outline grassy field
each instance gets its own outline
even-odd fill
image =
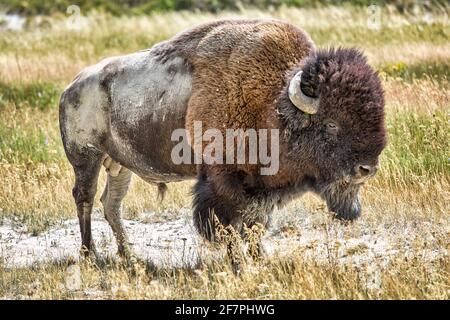
[[[340,264],[331,258],[321,262],[306,258],[300,249],[287,256],[274,256],[257,264],[249,264],[241,277],[233,276],[225,262],[206,263],[197,270],[148,268],[138,264],[132,270],[112,260],[101,264],[68,260],[37,264],[30,267],[7,267],[0,256],[0,297],[13,298],[286,298],[366,299],[381,298],[393,299],[426,298],[448,299],[450,295],[450,162],[450,83],[450,26],[447,7],[431,14],[401,14],[392,7],[382,7],[380,28],[369,28],[367,11],[364,7],[289,9],[283,7],[272,11],[242,10],[237,13],[166,13],[147,16],[114,17],[98,13],[82,16],[79,29],[72,27],[63,16],[42,17],[28,21],[26,30],[15,32],[0,32],[0,222],[23,228],[33,235],[38,235],[68,219],[76,217],[72,196],[73,172],[65,157],[59,134],[57,105],[60,93],[80,69],[105,57],[131,52],[149,47],[193,25],[223,17],[273,17],[285,20],[306,29],[319,47],[336,46],[356,46],[364,50],[373,66],[380,71],[386,93],[386,107],[389,144],[381,159],[381,170],[363,191],[364,214],[358,222],[348,226],[330,219],[325,222],[346,234],[363,234],[378,231],[381,238],[385,235],[407,238],[413,242],[410,249],[399,246],[397,254],[386,264],[379,262],[380,283],[374,291],[362,280],[372,275],[370,269],[350,264]],[[135,178],[124,203],[124,215],[129,219],[139,219],[142,212],[153,211],[165,219],[175,219],[180,209],[190,206],[190,182],[171,184],[164,203],[156,202],[156,189]],[[296,209],[299,204],[311,215],[327,215],[320,200],[312,195],[307,195],[289,206],[290,219],[278,214],[275,223],[282,229],[286,224],[295,229]],[[74,268],[81,274],[82,284],[80,290],[70,290],[64,283],[67,273]],[[446,250],[446,254],[432,260],[423,253],[436,248]],[[99,194],[104,185],[105,176],[103,172],[99,184]],[[410,226],[408,235],[403,231]],[[97,198],[96,207],[101,207]]]

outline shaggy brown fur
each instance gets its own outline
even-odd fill
[[[357,164],[361,163],[376,166],[378,156],[385,145],[383,94],[378,77],[367,64],[362,54],[355,50],[337,49],[315,52],[313,43],[304,32],[288,24],[278,21],[244,21],[219,23],[206,30],[194,51],[189,51],[186,58],[193,68],[193,93],[189,102],[186,119],[186,126],[193,136],[193,121],[203,121],[203,129],[216,128],[223,130],[230,128],[248,129],[277,128],[283,129],[284,135],[281,145],[280,171],[274,176],[258,176],[259,165],[216,165],[200,167],[194,207],[196,224],[200,231],[209,238],[214,238],[210,223],[213,210],[223,224],[232,224],[240,231],[244,222],[250,226],[257,222],[267,223],[269,214],[274,206],[306,190],[314,190],[325,198],[331,209],[337,211],[341,218],[353,218],[359,215],[360,207],[358,195],[359,185],[342,182],[343,176],[354,176]],[[307,118],[287,99],[287,86],[294,73],[302,68],[304,72],[303,93],[321,100],[319,113]],[[337,136],[324,133],[324,123],[331,120],[340,127]]]
[[[186,126],[193,135],[193,121],[202,121],[204,130],[211,128],[223,130],[230,128],[253,129],[268,128],[280,128],[283,133],[280,145],[280,170],[275,176],[259,176],[259,165],[220,165],[200,166],[194,201],[194,220],[201,233],[213,239],[213,231],[211,226],[212,212],[216,213],[223,224],[232,224],[240,231],[243,223],[250,225],[259,222],[266,224],[273,207],[307,190],[312,190],[324,197],[330,208],[338,213],[339,217],[352,219],[359,215],[360,207],[358,193],[360,184],[348,182],[350,177],[359,176],[358,168],[361,164],[376,167],[379,155],[386,142],[384,124],[383,93],[379,79],[369,66],[361,53],[352,49],[333,49],[316,52],[312,41],[303,31],[281,21],[267,20],[252,20],[248,21],[221,21],[201,26],[182,34],[160,47],[166,58],[169,52],[181,52],[193,71],[193,92],[187,108]],[[287,89],[290,80],[298,70],[303,70],[301,89],[308,96],[320,99],[319,112],[312,116],[305,115],[295,107],[288,98]],[[327,125],[331,122],[337,126],[337,130],[329,132]]]

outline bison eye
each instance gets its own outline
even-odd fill
[[[331,134],[336,135],[338,131],[339,128],[338,127],[334,122],[328,121],[328,123],[327,121],[325,125],[326,127],[326,131]]]

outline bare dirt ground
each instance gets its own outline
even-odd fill
[[[398,219],[374,222],[363,218],[351,224],[345,224],[332,218],[325,212],[308,213],[297,209],[294,215],[286,209],[275,213],[275,224],[263,238],[263,244],[268,256],[289,254],[295,250],[300,250],[306,259],[369,267],[376,261],[378,266],[387,264],[392,258],[401,256],[406,259],[420,256],[429,262],[439,258],[448,259],[450,244],[442,244],[441,239],[448,239],[450,232],[449,223],[431,223],[426,221]],[[143,213],[138,220],[123,220],[129,236],[132,249],[139,258],[152,261],[155,265],[173,267],[195,267],[200,259],[219,252],[207,245],[197,234],[192,224],[189,209],[182,209],[179,219],[163,222],[149,222],[154,213]],[[53,261],[70,257],[79,258],[80,235],[77,219],[68,219],[36,236],[32,235],[13,221],[5,221],[0,227],[0,255],[4,260],[5,267],[26,267],[35,263]],[[93,232],[98,252],[103,256],[110,255],[114,256],[117,249],[111,229],[99,211],[94,213]],[[417,249],[424,248],[423,243],[427,244],[425,249]]]

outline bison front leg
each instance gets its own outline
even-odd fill
[[[243,225],[242,215],[239,210],[243,208],[243,199],[235,194],[230,194],[219,189],[212,180],[205,176],[201,176],[198,180],[194,188],[193,215],[194,224],[198,232],[206,239],[213,242],[218,241],[216,219],[223,227],[233,227],[236,232],[241,233]]]
[[[233,192],[222,185],[221,188],[215,184],[213,180],[204,175],[200,175],[194,189],[193,214],[194,224],[199,233],[208,240],[214,242],[220,242],[226,244],[227,250],[227,256],[230,260],[232,268],[235,274],[240,274],[242,260],[240,235],[242,230],[243,224],[242,216],[239,211],[243,204],[241,196],[235,192]]]
[[[237,244],[226,240],[231,239],[236,239],[236,235],[249,244],[248,249],[249,255],[255,260],[259,260],[263,254],[263,248],[261,244],[261,239],[269,222],[269,217],[274,207],[274,200],[266,194],[260,194],[256,192],[248,192],[235,181],[232,183],[224,183],[219,187],[210,179],[205,176],[199,178],[195,187],[194,194],[194,224],[201,235],[205,238],[211,241],[225,240],[228,248],[228,254],[233,262],[236,262],[232,256],[236,256],[236,254],[229,254],[236,251]],[[225,186],[235,186],[231,189]],[[226,236],[221,235],[221,229]]]

